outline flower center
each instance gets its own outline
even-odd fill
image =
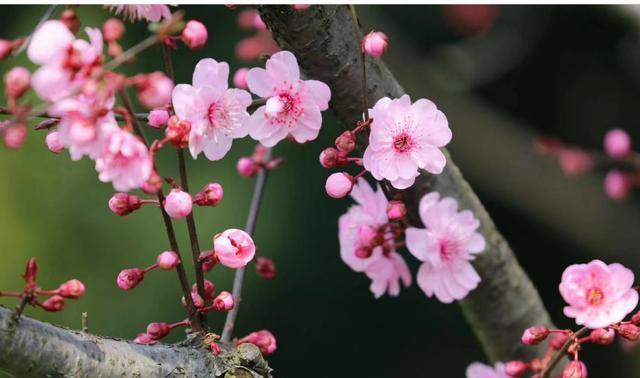
[[[453,240],[447,239],[440,239],[439,242],[440,258],[441,256],[442,261],[449,261],[459,254],[459,247],[457,243]]]
[[[596,306],[600,305],[603,301],[604,299],[604,295],[601,289],[599,288],[592,288],[587,291],[586,298],[587,302],[592,306]]]
[[[413,142],[411,136],[404,132],[395,136],[393,142],[393,146],[396,151],[399,152],[403,153],[409,150],[410,150],[413,145]]]

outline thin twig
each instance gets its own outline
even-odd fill
[[[17,50],[12,54],[15,56],[21,53],[27,48],[31,41],[33,34],[39,29],[41,25],[49,19],[57,7],[58,5],[54,4],[49,6],[31,33]]]
[[[245,268],[238,268],[235,273],[232,292],[234,300],[234,308],[229,311],[226,318],[221,339],[224,342],[229,342],[231,339],[241,301],[242,288],[244,279]],[[269,174],[269,170],[263,169],[258,173],[251,204],[247,220],[245,231],[253,237],[265,187],[266,180]],[[268,149],[266,155],[266,162],[271,158],[271,149]]]
[[[565,343],[561,349],[557,351],[555,355],[544,370],[540,374],[540,378],[548,378],[551,373],[555,367],[566,354],[570,346],[574,343],[576,339],[587,333],[590,330],[586,327],[579,330],[572,335]]]
[[[359,57],[360,57],[361,73],[361,86],[362,104],[365,121],[369,119],[368,106],[368,100],[366,68],[365,54],[362,48],[362,34],[360,28],[356,10],[354,4],[349,5],[352,17],[354,32],[360,52]]]
[[[143,51],[159,42],[157,35],[151,35],[144,40],[135,45],[107,63],[103,68],[103,72],[110,71],[116,68],[120,65],[128,61],[135,56]]]

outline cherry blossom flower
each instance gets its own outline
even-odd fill
[[[593,329],[605,327],[623,320],[625,316],[635,309],[638,303],[638,292],[632,287],[635,279],[633,272],[622,265],[617,263],[608,265],[596,259],[587,264],[577,264],[569,266],[563,273],[559,289],[563,299],[569,304],[564,309],[564,315],[575,319],[576,323]]]
[[[121,5],[112,5],[108,7],[117,15],[121,15],[126,19],[133,21],[145,19],[150,22],[158,22],[164,19],[170,19],[172,15],[168,5],[154,5],[150,4],[128,5],[119,4]]]
[[[433,174],[438,174],[442,172],[446,162],[445,155],[438,149],[449,143],[452,137],[446,116],[430,100],[420,99],[412,104],[409,96],[405,95],[398,99],[383,98],[378,101],[370,111],[370,115],[373,119],[369,141],[369,145],[365,151],[363,158],[364,167],[378,180],[388,179],[395,188],[404,189],[412,185],[419,174],[419,169],[424,169]]]
[[[407,247],[414,256],[424,262],[420,268],[417,277],[418,284],[428,297],[435,295],[441,302],[448,303],[463,299],[471,290],[475,289],[480,281],[480,277],[469,261],[484,250],[486,245],[484,237],[476,231],[479,226],[479,222],[469,210],[458,211],[458,203],[454,198],[448,197],[440,199],[440,194],[434,192],[426,195],[420,200],[419,211],[421,219],[426,229],[415,228],[411,227],[405,230]]]
[[[395,252],[381,255],[382,257],[367,267],[365,271],[366,275],[372,280],[370,290],[374,295],[376,299],[387,293],[392,296],[398,296],[400,292],[401,282],[408,288],[411,284],[412,280],[410,270],[401,255]]]
[[[99,173],[99,180],[103,182],[112,182],[116,191],[126,191],[141,187],[151,175],[153,168],[153,164],[152,159],[148,150],[144,143],[131,133],[124,130],[119,129],[110,134],[105,144],[104,151],[96,160],[96,169]]]
[[[44,100],[53,101],[68,96],[85,81],[102,62],[103,37],[99,29],[88,28],[84,29],[89,37],[90,42],[75,38],[73,34],[63,22],[55,20],[49,20],[36,30],[29,45],[27,52],[29,59],[33,62],[41,66],[32,76],[31,84],[37,95]]]
[[[254,68],[247,73],[246,78],[249,89],[257,95],[267,99],[266,105],[260,107],[252,115],[250,121],[250,136],[270,148],[290,134],[300,144],[317,138],[322,122],[321,112],[327,109],[331,94],[329,87],[325,84],[316,80],[301,80],[297,60],[291,52],[283,51],[271,56],[266,65],[266,69]]]
[[[478,362],[475,362],[468,366],[466,373],[466,378],[512,378],[505,373],[505,368],[503,363],[496,363],[494,367],[489,366]]]
[[[237,229],[227,229],[226,231],[214,237],[214,249],[216,257],[223,265],[232,268],[238,268],[246,266],[254,257],[256,248],[251,236],[244,231]]]
[[[196,66],[193,76],[193,85],[180,84],[175,87],[172,96],[173,105],[176,115],[182,120],[188,120],[191,124],[191,130],[189,136],[189,150],[195,159],[202,151],[209,160],[218,160],[225,156],[231,147],[233,139],[246,136],[248,132],[247,125],[248,115],[247,108],[252,102],[249,92],[239,89],[228,89],[229,65],[224,62],[218,62],[213,59],[208,58],[200,61]]]

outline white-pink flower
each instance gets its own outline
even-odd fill
[[[126,19],[133,21],[145,19],[151,22],[157,22],[163,19],[170,19],[172,15],[168,5],[139,4],[137,5],[125,5],[121,4],[119,5],[114,5],[108,6],[113,10],[116,15],[121,15]]]
[[[466,371],[466,378],[512,378],[505,373],[505,368],[504,364],[499,362],[493,367],[477,362],[475,362],[469,365]]]
[[[247,73],[246,78],[249,89],[257,95],[267,99],[266,105],[259,108],[252,114],[250,121],[250,136],[268,147],[272,147],[290,134],[299,143],[310,141],[317,138],[322,122],[321,112],[327,109],[331,94],[329,87],[322,82],[315,80],[301,80],[298,64],[294,55],[288,51],[282,51],[272,55],[266,63],[266,69],[258,68],[253,68]]]
[[[374,295],[376,299],[387,293],[392,296],[398,296],[400,292],[401,282],[407,287],[411,285],[412,280],[410,271],[406,263],[400,254],[393,251],[386,254],[383,254],[381,258],[374,262],[366,268],[365,273],[372,281],[370,286],[370,290]]]
[[[381,98],[368,113],[373,120],[368,144],[363,157],[364,166],[377,180],[388,179],[395,188],[404,189],[412,185],[419,174],[419,169],[424,169],[433,174],[441,173],[446,163],[446,158],[440,149],[450,142],[452,135],[446,116],[430,100],[420,99],[412,104],[409,96],[405,95],[398,99]]]
[[[227,229],[222,233],[214,237],[214,249],[216,258],[224,265],[231,268],[240,268],[246,266],[253,258],[255,254],[256,248],[251,236],[244,231],[237,229]]]
[[[418,271],[417,280],[418,284],[428,297],[435,295],[442,303],[450,303],[455,300],[463,299],[471,290],[475,289],[480,281],[480,277],[473,267],[470,262],[476,255],[484,250],[486,245],[484,237],[476,231],[479,226],[479,222],[469,210],[458,212],[458,203],[454,198],[446,197],[441,199],[438,193],[433,192],[426,195],[420,200],[419,211],[421,219],[426,229],[409,227],[405,230],[407,248],[417,258],[424,262]]]
[[[31,84],[37,95],[44,100],[53,101],[68,96],[76,89],[92,74],[93,70],[102,64],[103,37],[99,29],[85,28],[86,33],[89,37],[90,42],[76,38],[63,22],[56,20],[49,20],[42,24],[34,33],[27,51],[28,56],[31,61],[41,66],[32,76]]]
[[[638,303],[638,293],[633,287],[635,278],[632,271],[620,264],[616,263],[608,265],[596,259],[587,264],[577,264],[569,266],[563,273],[559,289],[563,299],[569,304],[564,309],[564,315],[575,319],[576,323],[593,329],[605,327],[623,320],[625,316],[634,310]]]
[[[152,159],[148,150],[144,143],[131,133],[121,129],[119,129],[109,135],[106,141],[103,152],[96,160],[96,169],[99,173],[99,180],[103,182],[112,182],[114,189],[118,191],[128,191],[142,186],[151,175],[153,168],[153,164]]]
[[[248,132],[247,123],[249,116],[246,109],[252,102],[249,92],[239,89],[228,89],[229,65],[224,62],[218,62],[213,59],[207,58],[200,61],[196,66],[193,76],[193,85],[179,84],[173,89],[172,100],[174,109],[177,116],[182,120],[188,120],[191,124],[191,130],[189,136],[189,150],[195,159],[202,151],[209,160],[218,160],[225,156],[231,147],[233,139],[246,136]]]

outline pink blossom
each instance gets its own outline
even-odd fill
[[[251,97],[249,93],[240,89],[228,89],[229,66],[224,62],[219,63],[213,59],[208,58],[200,61],[196,66],[193,76],[193,85],[180,84],[175,87],[172,97],[174,109],[178,117],[182,120],[189,120],[192,126],[189,136],[189,150],[195,159],[202,151],[209,160],[218,160],[225,156],[231,147],[233,139],[246,136],[248,132],[247,125],[248,115],[247,108],[251,103]]]
[[[138,101],[144,106],[150,109],[161,107],[167,104],[171,101],[171,97],[174,87],[173,81],[166,75],[162,72],[156,71],[149,74],[142,74],[136,76],[135,84],[138,91]]]
[[[224,265],[231,268],[240,268],[245,266],[254,258],[256,247],[250,235],[243,231],[238,229],[226,229],[223,233],[219,234],[214,237],[214,249],[216,258]]]
[[[52,296],[46,300],[40,305],[45,311],[54,312],[62,311],[64,309],[65,303],[64,299],[62,296],[58,295],[54,295]]]
[[[404,189],[412,185],[419,174],[419,169],[424,169],[430,173],[435,174],[441,173],[446,163],[445,155],[438,149],[448,144],[452,137],[446,116],[429,100],[421,99],[412,104],[409,96],[405,95],[398,99],[381,98],[370,111],[370,115],[373,119],[369,141],[369,145],[366,149],[363,158],[364,167],[378,180],[388,179],[395,188]]]
[[[123,23],[119,19],[115,18],[111,18],[104,22],[102,30],[105,41],[110,42],[114,42],[122,38],[125,32],[125,27]]]
[[[563,370],[562,374],[562,378],[587,378],[588,374],[586,366],[582,361],[577,360],[573,360],[567,364]]]
[[[297,60],[291,52],[283,51],[271,56],[266,65],[266,69],[254,68],[247,73],[247,82],[250,90],[257,95],[267,99],[266,105],[260,107],[252,115],[249,123],[251,137],[260,141],[265,147],[271,147],[290,134],[300,144],[317,138],[322,122],[321,111],[326,110],[331,96],[330,88],[325,84],[316,80],[301,80]]]
[[[108,206],[111,211],[116,214],[120,216],[125,216],[137,210],[141,207],[141,200],[138,196],[126,193],[117,193],[112,196],[108,202]]]
[[[120,129],[115,132],[111,133],[106,141],[103,153],[96,160],[96,169],[99,173],[99,180],[103,182],[112,182],[115,189],[119,191],[126,191],[141,187],[149,178],[152,172],[153,166],[152,159],[148,150],[144,143],[131,133]]]
[[[604,139],[604,145],[607,155],[613,158],[621,158],[627,156],[631,151],[631,141],[630,137],[626,131],[622,129],[612,129],[607,132]]]
[[[55,20],[49,20],[42,24],[34,33],[27,51],[28,56],[31,61],[41,66],[33,75],[31,84],[38,96],[44,100],[53,101],[68,96],[84,82],[102,62],[103,39],[99,29],[85,28],[86,33],[89,37],[90,42],[75,38],[73,34],[63,22]]]
[[[605,192],[611,199],[616,200],[620,200],[626,197],[629,193],[633,186],[633,184],[629,174],[615,169],[609,171],[605,177],[604,184]]]
[[[205,46],[208,38],[208,34],[207,29],[204,24],[196,20],[190,20],[186,25],[183,31],[181,36],[182,40],[189,48],[194,49],[199,49]]]
[[[173,189],[166,197],[163,205],[165,210],[170,217],[174,219],[181,219],[185,217],[191,213],[192,209],[193,200],[190,194],[179,189]]]
[[[475,362],[468,366],[466,373],[466,378],[511,378],[505,372],[505,368],[503,363],[498,363],[493,367],[477,362]]]
[[[385,33],[372,31],[363,38],[361,47],[363,52],[365,52],[369,55],[375,57],[379,57],[383,55],[386,51],[388,47],[388,38]]]
[[[27,69],[23,67],[18,66],[13,68],[6,73],[4,77],[5,87],[5,92],[9,98],[18,98],[22,96],[30,87],[30,82],[31,74]]]
[[[250,178],[254,176],[260,169],[259,165],[250,157],[241,157],[238,161],[236,165],[237,172],[240,176]]]
[[[84,295],[85,291],[85,285],[80,281],[76,279],[71,280],[67,281],[60,285],[58,289],[59,295],[66,298],[78,298]]]
[[[398,296],[401,288],[400,281],[407,287],[411,285],[411,273],[406,263],[399,253],[393,252],[385,254],[379,259],[367,267],[365,271],[366,275],[372,280],[370,290],[377,299],[386,293],[392,296]]]
[[[158,255],[156,262],[159,268],[165,270],[171,270],[181,263],[180,259],[176,252],[172,251],[165,251]]]
[[[593,329],[600,328],[622,321],[626,315],[633,311],[638,303],[638,293],[633,287],[635,277],[632,271],[620,264],[616,263],[608,265],[597,259],[587,264],[577,264],[569,266],[563,273],[559,289],[563,299],[569,304],[564,309],[564,314],[568,317],[575,318],[576,323]]]
[[[440,198],[439,193],[434,192],[426,195],[420,200],[419,211],[421,219],[427,229],[422,229],[410,227],[405,231],[407,247],[414,256],[424,262],[420,268],[417,277],[418,284],[428,297],[435,295],[441,302],[446,303],[463,299],[471,290],[475,289],[480,281],[480,277],[470,262],[477,254],[482,252],[486,246],[485,238],[476,231],[480,224],[470,210],[458,211],[458,203],[454,198],[448,197]]]
[[[277,349],[276,340],[274,336],[270,331],[266,330],[261,330],[252,333],[240,339],[236,342],[237,344],[250,343],[256,345],[260,349],[261,353],[265,356],[272,354]]]
[[[10,121],[6,121],[9,125],[1,129],[3,138],[4,138],[4,143],[7,148],[13,149],[17,149],[21,148],[26,138],[27,132],[27,126],[23,123],[13,123]]]
[[[221,291],[218,295],[213,302],[212,308],[216,311],[228,311],[234,308],[234,298],[231,293],[226,291]]]
[[[241,89],[248,89],[248,85],[246,79],[246,75],[249,70],[249,69],[244,67],[239,69],[235,72],[233,79],[234,85],[234,86]]]
[[[325,188],[326,191],[329,196],[337,199],[342,198],[349,194],[353,187],[354,183],[354,178],[346,172],[337,172],[329,176],[326,181]]]
[[[147,119],[149,127],[160,128],[166,125],[170,117],[169,113],[166,109],[160,108],[151,110]]]
[[[45,142],[47,146],[50,151],[57,154],[61,153],[64,149],[64,147],[60,141],[58,131],[53,131],[48,133],[45,139]]]
[[[127,291],[132,289],[136,287],[139,283],[143,281],[144,277],[144,271],[138,268],[132,268],[128,269],[125,269],[120,272],[117,278],[117,284],[120,289]]]
[[[276,268],[275,264],[271,259],[261,256],[256,258],[256,270],[257,274],[263,278],[267,279],[271,279],[275,278],[276,274]]]
[[[169,19],[172,17],[170,9],[167,5],[154,5],[150,4],[128,5],[119,4],[121,5],[110,5],[109,8],[117,15],[121,15],[126,19],[133,21],[145,19],[150,22],[158,22],[164,19]]]

